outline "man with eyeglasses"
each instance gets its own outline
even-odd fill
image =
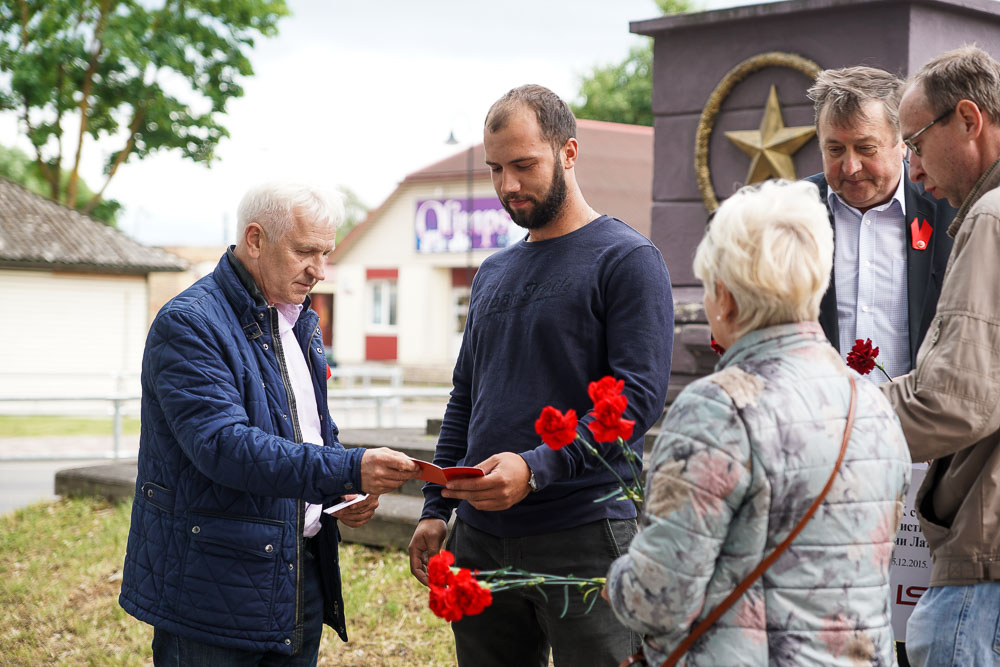
[[[947,232],[955,241],[935,317],[912,372],[882,388],[896,409],[914,460],[933,460],[915,500],[921,525],[933,557],[930,587],[916,605],[907,625],[907,651],[912,665],[995,665],[1000,609],[1000,371],[1000,298],[996,295],[1000,274],[1000,63],[977,47],[965,47],[940,55],[922,67],[906,85],[900,108],[900,123],[905,143],[911,149],[910,178],[960,208]]]
[[[925,192],[923,187],[905,179],[905,148],[900,136],[898,106],[904,82],[889,72],[876,68],[859,66],[822,71],[808,92],[814,106],[824,171],[807,179],[819,186],[821,198],[827,204],[835,234],[834,271],[821,304],[820,322],[831,343],[846,357],[857,339],[871,339],[881,350],[880,360],[891,377],[904,374],[913,367],[917,351],[933,317],[952,241],[944,233],[954,214],[954,209]],[[870,375],[872,382],[886,381],[879,375]]]

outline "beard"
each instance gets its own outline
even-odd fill
[[[566,200],[567,190],[565,178],[561,164],[556,160],[553,170],[550,188],[541,202],[529,195],[523,196],[516,199],[531,201],[534,205],[531,210],[519,211],[512,209],[509,204],[511,197],[502,198],[502,204],[515,224],[527,230],[539,229],[550,223],[560,212]]]

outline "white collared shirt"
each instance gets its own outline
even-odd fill
[[[828,202],[834,218],[835,230],[834,274],[841,356],[845,358],[858,339],[872,339],[872,345],[880,349],[878,359],[892,378],[910,371],[905,197],[904,192],[905,165],[902,166],[896,192],[889,201],[864,213],[844,202],[832,189],[828,189]],[[888,381],[876,368],[868,377],[877,384]]]
[[[323,446],[323,442],[317,403],[312,378],[304,355],[299,343],[294,334],[293,327],[298,318],[303,306],[299,304],[274,304],[279,313],[278,324],[282,350],[296,406],[296,414],[303,442]],[[312,537],[320,531],[320,516],[323,506],[306,502],[303,537]]]

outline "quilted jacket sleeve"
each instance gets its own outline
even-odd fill
[[[143,372],[151,382],[156,404],[162,413],[164,424],[154,424],[151,428],[167,428],[186,456],[202,474],[220,484],[255,494],[303,499],[315,503],[331,502],[345,493],[356,492],[361,488],[360,469],[362,451],[295,443],[272,434],[252,424],[245,407],[248,400],[265,401],[263,392],[256,394],[241,386],[243,374],[236,371],[246,362],[232,345],[232,334],[215,327],[198,314],[185,311],[162,312],[153,323],[148,339]],[[260,405],[257,412],[268,408]]]
[[[701,614],[709,582],[715,574],[716,561],[735,512],[739,509],[750,487],[749,441],[744,427],[728,397],[717,386],[702,380],[683,391],[669,412],[653,450],[647,481],[647,495],[642,528],[626,554],[613,563],[606,584],[612,607],[623,624],[653,640],[664,655],[651,655],[647,644],[647,656],[660,663],[687,634],[694,620]]]

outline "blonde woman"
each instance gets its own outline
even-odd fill
[[[770,182],[742,189],[721,205],[696,253],[693,269],[705,286],[704,308],[715,338],[726,349],[713,374],[687,386],[671,407],[652,453],[641,532],[609,571],[607,593],[619,620],[644,635],[645,658],[655,667],[791,532],[832,475],[843,439],[851,392],[848,368],[827,341],[817,321],[819,305],[830,276],[834,240],[826,211],[812,183]],[[893,665],[888,568],[910,470],[910,460],[900,426],[887,401],[870,382],[857,382],[857,412],[843,462],[817,512],[783,554],[692,646],[681,665]]]

